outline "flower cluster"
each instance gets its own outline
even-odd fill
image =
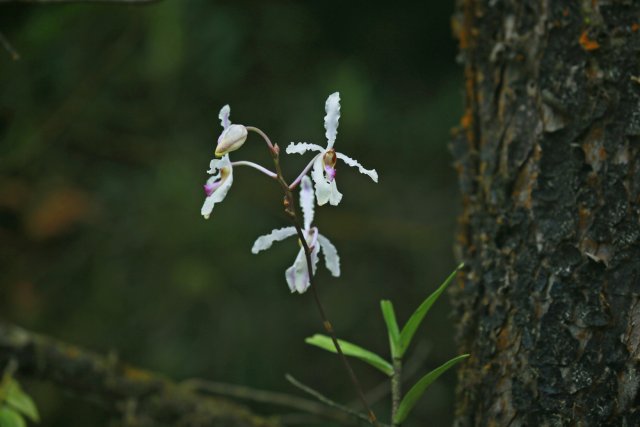
[[[246,139],[247,131],[245,127],[240,125],[231,125],[230,120],[230,109],[229,105],[225,105],[220,111],[219,116],[223,130],[218,140],[218,145],[215,152],[216,156],[222,156],[221,159],[214,158],[210,163],[210,167],[207,172],[212,175],[207,181],[204,186],[204,190],[207,197],[201,209],[201,213],[205,219],[209,218],[215,204],[224,200],[233,182],[233,168],[227,153],[240,147]],[[240,134],[244,134],[243,138],[232,141],[229,136],[231,128],[234,135]],[[244,132],[237,132],[238,127],[244,128]]]
[[[358,161],[334,150],[340,114],[340,97],[338,91],[328,97],[325,104],[324,126],[326,131],[327,144],[326,148],[310,143],[290,143],[286,150],[287,154],[303,154],[309,151],[317,152],[309,164],[289,187],[290,191],[300,184],[300,203],[303,213],[303,222],[302,233],[310,252],[312,274],[315,274],[320,252],[324,253],[325,265],[334,277],[340,276],[340,260],[335,246],[312,225],[314,214],[314,192],[312,180],[306,175],[311,168],[311,177],[315,186],[315,199],[320,207],[328,203],[335,206],[339,204],[343,196],[337,189],[336,178],[336,165],[338,158],[351,167],[357,167],[360,172],[369,176],[374,182],[378,182],[377,171],[364,168]],[[233,182],[233,166],[249,166],[259,170],[271,178],[283,178],[265,168],[252,162],[244,161],[230,162],[229,153],[240,148],[246,140],[248,131],[257,129],[230,123],[230,108],[227,104],[220,110],[219,117],[223,130],[219,137],[215,153],[216,157],[211,161],[208,173],[212,175],[207,181],[204,187],[206,198],[201,210],[202,215],[208,219],[215,204],[221,202],[226,196]],[[301,247],[293,264],[285,271],[285,277],[291,292],[304,293],[310,285],[310,279],[306,262],[306,255],[299,240]],[[297,228],[292,226],[274,230],[270,233],[259,237],[255,242],[252,249],[254,254],[270,248],[274,242],[280,241],[298,234]]]

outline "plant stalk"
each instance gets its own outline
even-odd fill
[[[258,128],[247,126],[247,130],[256,132],[262,137],[267,144],[273,160],[277,176],[276,179],[282,188],[285,196],[284,201],[285,211],[295,227],[305,255],[311,291],[322,321],[324,329],[331,337],[337,352],[346,370],[362,404],[367,414],[370,423],[377,427],[379,426],[376,416],[366,401],[363,390],[351,366],[343,352],[339,343],[331,322],[327,318],[324,308],[321,302],[315,285],[313,281],[313,272],[312,267],[311,252],[302,228],[299,222],[294,197],[289,185],[284,178],[279,161],[279,154],[280,150],[278,146],[273,144],[265,133]]]
[[[398,412],[401,400],[402,394],[401,386],[402,384],[402,358],[393,357],[393,374],[391,378],[391,386],[392,408],[392,427],[398,427],[401,425],[395,422],[396,415]]]

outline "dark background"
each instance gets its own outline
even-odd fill
[[[387,340],[378,300],[392,298],[401,323],[453,268],[452,242],[458,206],[456,180],[448,150],[449,132],[462,114],[462,69],[455,64],[456,46],[449,29],[453,2],[237,1],[169,0],[150,6],[104,5],[0,5],[0,29],[23,57],[17,62],[0,50],[0,316],[20,325],[104,352],[115,351],[122,359],[179,379],[198,377],[297,394],[283,378],[287,372],[342,402],[355,402],[355,395],[336,356],[307,346],[302,339],[322,329],[311,295],[290,295],[283,275],[299,248],[292,239],[256,256],[249,252],[255,237],[288,224],[282,212],[280,188],[252,169],[235,169],[233,189],[207,222],[200,216],[206,172],[220,130],[217,112],[224,103],[232,104],[232,121],[262,128],[283,147],[293,140],[325,144],[323,122],[325,97],[333,91],[341,91],[342,113],[336,148],[379,172],[380,184],[339,163],[339,187],[345,196],[340,206],[319,208],[315,222],[338,248],[342,261],[342,277],[334,280],[322,265],[317,276],[320,294],[339,335],[387,356]],[[41,409],[44,426],[106,426],[104,411],[47,385],[27,383]],[[423,361],[409,382],[455,355],[453,322],[446,297],[432,309],[416,339]],[[406,426],[451,424],[455,375],[449,372],[430,388]],[[259,138],[252,136],[233,160],[253,160],[270,167],[268,154]],[[366,388],[373,387],[385,378],[355,360],[354,365]],[[310,158],[296,155],[283,158],[284,173],[292,179]],[[389,415],[387,398],[374,406],[383,418]],[[276,413],[280,408],[257,407],[261,413]]]

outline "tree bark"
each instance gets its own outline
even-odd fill
[[[639,226],[640,194],[640,1],[512,0],[459,0],[453,27],[460,41],[466,86],[466,111],[454,135],[452,150],[460,182],[463,208],[457,238],[457,255],[468,267],[453,293],[460,320],[459,339],[463,352],[473,355],[460,371],[456,426],[640,426],[638,391],[640,383],[640,230]]]

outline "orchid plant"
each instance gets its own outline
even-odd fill
[[[306,142],[290,143],[286,149],[286,154],[304,154],[309,151],[316,153],[294,181],[288,184],[281,170],[280,148],[261,130],[255,127],[230,123],[230,105],[223,106],[219,114],[222,129],[208,172],[210,176],[204,186],[206,197],[201,212],[205,220],[209,218],[215,205],[225,199],[232,185],[234,167],[247,166],[258,170],[278,183],[284,192],[284,209],[291,222],[291,226],[276,229],[257,238],[252,248],[254,255],[269,248],[276,243],[297,235],[300,249],[293,263],[285,272],[285,279],[291,292],[304,293],[310,289],[328,335],[315,335],[306,339],[307,343],[338,354],[367,414],[352,411],[337,404],[332,405],[374,425],[386,425],[379,421],[368,403],[361,386],[346,356],[356,358],[369,364],[391,378],[391,425],[397,426],[404,421],[425,390],[436,378],[469,355],[462,355],[452,359],[424,376],[403,397],[401,389],[402,360],[405,352],[429,309],[450,283],[461,266],[434,292],[419,306],[402,329],[398,325],[391,301],[381,301],[382,313],[387,329],[392,361],[388,361],[376,354],[352,343],[338,339],[321,303],[313,278],[316,271],[320,253],[324,254],[325,266],[335,278],[340,276],[340,260],[336,247],[313,224],[315,205],[322,206],[328,203],[337,207],[344,195],[338,191],[336,180],[338,159],[378,182],[378,172],[374,169],[366,169],[360,162],[334,149],[340,116],[340,96],[337,91],[328,97],[325,103],[324,125],[327,142],[326,147]],[[258,134],[266,143],[274,163],[274,171],[250,161],[231,161],[229,153],[240,149],[247,139],[249,131]],[[300,185],[300,205],[302,216],[298,212],[293,192]],[[293,384],[317,397],[318,393],[290,378]],[[332,402],[323,397],[322,402]],[[311,179],[306,175],[311,171]]]

